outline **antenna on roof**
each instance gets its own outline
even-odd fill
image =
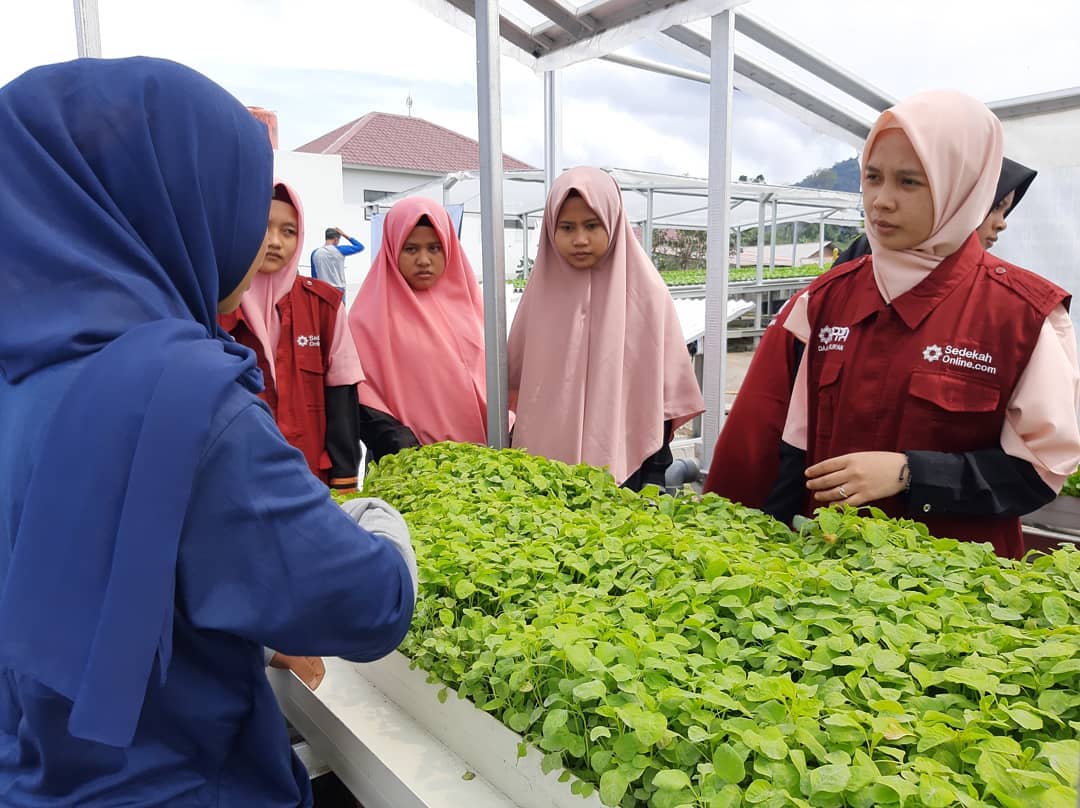
[[[408,95],[406,99],[406,103],[407,113],[410,118],[412,115],[412,110],[414,102],[410,90]]]

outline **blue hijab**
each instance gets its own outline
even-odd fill
[[[266,228],[272,183],[272,152],[263,126],[228,92],[187,67],[161,60],[81,60],[32,70],[0,89],[0,246],[0,373],[12,384],[56,364],[78,361],[75,379],[48,425],[18,521],[8,574],[0,592],[0,666],[30,676],[73,701],[68,730],[77,737],[122,747],[131,743],[154,672],[164,682],[170,663],[177,552],[198,464],[209,441],[211,417],[239,383],[254,393],[262,386],[252,355],[217,329],[217,304],[237,287],[258,253]]]

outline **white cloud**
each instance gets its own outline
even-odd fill
[[[279,111],[283,145],[294,147],[371,110],[405,112],[404,97],[412,92],[415,114],[473,137],[477,131],[473,38],[417,6],[397,0],[189,0],[182,4],[160,0],[100,0],[104,55],[145,54],[173,58],[202,70],[248,103],[271,107]],[[942,4],[941,0],[907,0],[902,9],[858,0],[757,0],[746,8],[897,97],[930,86],[954,85],[987,100],[1080,85],[1080,61],[1073,41],[1080,24],[1080,4],[1073,0],[1042,0],[1022,14],[1007,0]],[[566,160],[701,175],[707,170],[707,87],[602,62],[589,62],[565,71],[564,140]],[[849,146],[817,133],[759,102],[736,96],[733,147],[735,173],[763,173],[772,181],[791,181],[852,154]],[[35,65],[72,58],[76,54],[71,0],[37,0],[8,8],[0,34],[0,83]],[[514,59],[501,61],[503,85],[503,140],[505,151],[539,166],[543,147],[542,87],[538,78]],[[520,3],[507,8],[525,16],[528,8]],[[687,52],[680,59],[692,65],[696,58]]]

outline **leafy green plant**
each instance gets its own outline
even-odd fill
[[[1019,562],[997,559],[987,545],[932,538],[916,523],[828,508],[794,532],[764,515],[712,495],[667,497],[623,490],[602,470],[468,445],[438,444],[384,458],[368,475],[363,494],[382,497],[400,509],[411,527],[420,566],[420,593],[412,630],[400,649],[435,680],[493,715],[545,753],[545,770],[560,770],[575,794],[598,793],[605,806],[721,808],[727,806],[1006,806],[1075,806],[1080,742],[1080,552],[1064,550]]]
[[[1080,497],[1080,466],[1078,470],[1071,475],[1067,480],[1061,492],[1064,495],[1075,497]]]

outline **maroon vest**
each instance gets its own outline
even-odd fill
[[[290,444],[302,452],[312,472],[325,482],[329,481],[330,459],[326,449],[325,376],[329,366],[331,345],[343,297],[342,292],[320,280],[298,276],[288,294],[277,303],[277,311],[281,319],[281,334],[275,352],[276,381],[271,375],[261,346],[246,324],[239,309],[233,314],[220,316],[221,324],[236,340],[254,351],[266,386],[260,397],[268,404],[283,435]]]
[[[943,261],[925,280],[887,305],[874,282],[871,256],[859,260],[811,290],[808,313],[811,330],[806,352],[809,397],[807,465],[851,452],[924,450],[958,452],[998,447],[1009,399],[1031,356],[1047,314],[1069,297],[1066,292],[1040,277],[985,253],[974,234],[960,250]],[[928,512],[917,515],[935,536],[992,542],[998,555],[1018,557],[1023,553],[1022,532],[1017,518],[957,516]],[[893,517],[905,515],[906,500],[898,496],[874,504]]]

